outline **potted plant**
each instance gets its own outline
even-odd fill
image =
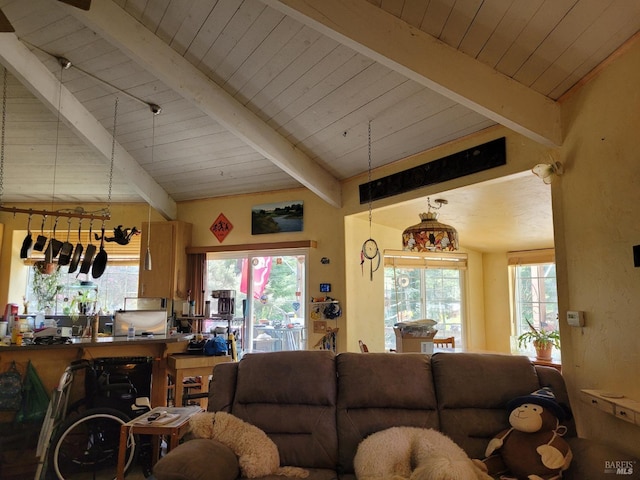
[[[532,323],[527,319],[525,319],[530,329],[529,331],[523,333],[517,338],[518,342],[518,346],[521,350],[531,342],[536,350],[536,356],[537,360],[550,361],[551,357],[552,348],[560,349],[560,338],[559,331],[555,329],[551,330],[536,329]]]
[[[74,324],[80,315],[86,315],[95,309],[95,304],[97,297],[97,288],[87,288],[79,291],[72,299],[69,305],[64,309],[64,313],[69,316]]]

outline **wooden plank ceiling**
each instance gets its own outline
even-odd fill
[[[103,202],[107,201],[115,96],[118,100],[113,202],[147,201],[171,218],[177,201],[305,186],[333,205],[340,206],[339,181],[367,171],[367,123],[372,121],[372,164],[375,168],[500,123],[549,145],[562,143],[557,100],[640,30],[640,2],[599,0],[94,0],[88,12],[53,0],[0,0],[0,9],[16,32],[0,33],[0,60],[8,71],[3,203],[32,201]],[[74,66],[64,71],[55,56],[68,58]],[[154,118],[146,102],[160,105],[163,113]]]

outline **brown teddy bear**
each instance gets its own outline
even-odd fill
[[[504,474],[500,478],[508,479],[549,480],[562,478],[562,472],[569,467],[573,455],[568,444],[562,437],[566,432],[566,427],[559,425],[565,417],[565,411],[557,402],[551,389],[545,387],[525,396],[519,397],[509,402],[507,406],[510,411],[509,421],[511,428],[501,432],[490,441],[485,453],[486,458],[476,464],[483,464],[490,475]]]

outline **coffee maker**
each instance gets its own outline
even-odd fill
[[[211,305],[211,318],[217,318],[232,319],[235,314],[235,290],[213,290],[211,293],[212,300]]]

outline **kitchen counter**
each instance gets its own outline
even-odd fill
[[[151,402],[153,407],[166,405],[167,391],[167,357],[175,353],[182,353],[186,351],[190,335],[180,335],[172,336],[156,335],[152,337],[137,336],[129,341],[126,337],[100,337],[95,342],[88,338],[74,338],[70,344],[46,345],[0,346],[0,371],[6,371],[12,361],[15,361],[20,372],[24,374],[29,361],[33,364],[47,391],[51,392],[57,385],[64,370],[72,361],[84,358],[149,356],[153,358]],[[0,423],[12,418],[14,412],[0,412]]]
[[[4,352],[22,351],[24,349],[32,350],[41,349],[51,349],[75,347],[81,346],[84,347],[101,347],[125,344],[132,346],[137,345],[144,345],[157,343],[168,344],[180,342],[188,342],[192,337],[192,335],[156,335],[148,337],[142,336],[137,336],[133,339],[129,339],[125,337],[116,337],[110,336],[98,337],[94,343],[90,338],[72,337],[71,343],[47,345],[39,344],[24,344],[19,346],[13,345],[8,346],[4,345],[0,346],[0,356]]]

